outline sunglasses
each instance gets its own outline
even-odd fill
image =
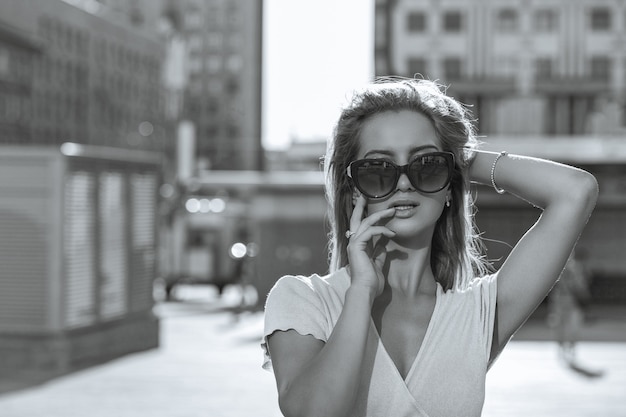
[[[416,190],[425,193],[434,193],[442,190],[450,183],[454,167],[454,155],[449,152],[432,152],[420,155],[407,165],[399,166],[389,161],[380,159],[366,159],[356,160],[350,163],[347,169],[347,173],[358,190],[367,197],[376,199],[383,198],[391,194],[396,188],[401,175],[406,174],[410,182]]]

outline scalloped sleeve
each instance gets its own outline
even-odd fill
[[[320,295],[318,289],[313,281],[312,277],[294,276],[285,276],[278,280],[268,295],[265,307],[265,313],[263,339],[261,345],[264,353],[263,368],[267,370],[272,370],[271,359],[267,345],[267,338],[276,331],[294,330],[303,335],[311,335],[317,339],[327,342],[329,336],[328,311],[327,305]]]

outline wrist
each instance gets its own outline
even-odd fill
[[[491,186],[491,173],[494,160],[500,154],[490,151],[476,150],[475,153],[474,159],[468,171],[470,182],[484,185]]]
[[[497,186],[496,179],[496,170],[498,163],[500,159],[505,157],[509,154],[508,153],[507,151],[501,151],[495,158],[490,171],[490,178],[491,184],[494,190],[499,194],[504,194],[506,190],[502,188]]]
[[[367,300],[371,305],[376,297],[377,293],[376,289],[365,285],[352,284],[348,289],[346,294],[346,298],[350,297],[351,298],[356,298],[362,300]]]
[[[479,151],[476,147],[468,147],[464,149],[464,152],[465,166],[469,169],[472,165]]]

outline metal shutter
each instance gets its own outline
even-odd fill
[[[116,172],[101,172],[99,182],[99,196],[100,262],[101,279],[100,296],[100,317],[104,320],[110,319],[124,315],[127,311],[127,264],[126,215],[124,201],[124,178],[122,173]]]
[[[131,176],[130,182],[131,186],[132,220],[132,246],[131,265],[132,271],[130,279],[130,301],[133,311],[144,311],[151,308],[153,303],[152,283],[156,273],[155,268],[155,245],[156,239],[155,235],[157,178],[155,173],[136,173]]]
[[[66,174],[65,195],[65,212],[64,235],[66,288],[65,289],[65,322],[68,329],[92,324],[96,321],[95,298],[96,294],[95,255],[95,203],[93,191],[95,184],[94,173],[78,171]]]

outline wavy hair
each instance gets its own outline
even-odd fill
[[[328,218],[330,225],[329,242],[330,272],[347,265],[347,239],[344,234],[349,228],[349,220],[353,211],[352,200],[353,187],[346,173],[347,167],[358,155],[360,144],[359,140],[364,123],[372,116],[381,112],[407,110],[419,112],[431,120],[444,151],[452,152],[455,157],[455,165],[450,187],[451,195],[451,206],[445,208],[436,225],[432,239],[431,264],[435,278],[445,290],[465,288],[473,277],[487,273],[491,269],[483,254],[483,246],[474,223],[474,204],[470,192],[468,171],[472,154],[478,143],[469,109],[445,94],[443,88],[433,81],[398,77],[379,78],[364,88],[356,91],[349,102],[342,110],[324,159],[324,169],[326,185],[326,196],[329,206]]]

